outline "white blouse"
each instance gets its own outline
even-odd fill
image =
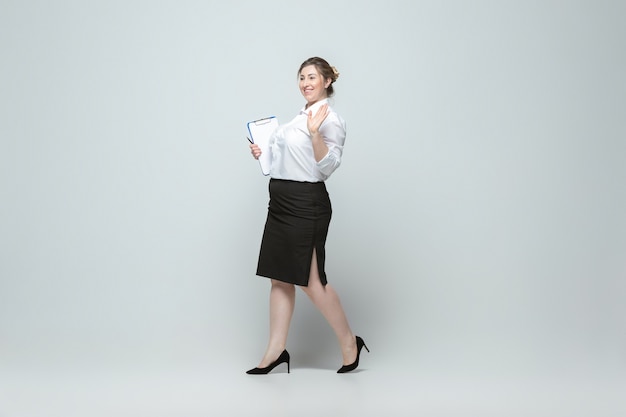
[[[271,136],[269,145],[272,154],[270,173],[270,178],[309,182],[319,182],[324,181],[339,167],[346,135],[345,121],[329,106],[327,116],[319,130],[328,148],[328,154],[317,163],[315,159],[310,135],[307,126],[307,116],[310,109],[315,114],[321,105],[325,104],[329,100],[325,99],[313,104],[308,110],[303,108],[297,116],[291,121],[278,127]]]

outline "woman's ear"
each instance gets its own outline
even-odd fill
[[[330,78],[326,78],[325,81],[325,88],[328,88],[332,82],[332,79]]]

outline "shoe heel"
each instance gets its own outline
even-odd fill
[[[344,373],[349,372],[357,368],[359,363],[360,356],[361,350],[364,346],[369,353],[369,350],[362,338],[356,335],[356,339],[357,353],[356,359],[352,364],[348,365],[344,365],[336,372],[339,373]]]
[[[248,374],[263,375],[267,374],[273,370],[277,366],[283,363],[287,363],[288,373],[290,373],[290,355],[285,349],[278,358],[272,363],[268,366],[263,368],[254,368],[245,372]]]

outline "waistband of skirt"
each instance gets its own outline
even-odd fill
[[[279,183],[296,184],[309,185],[314,186],[325,185],[324,181],[312,182],[304,181],[300,181],[284,179],[270,178],[270,183],[274,182]]]

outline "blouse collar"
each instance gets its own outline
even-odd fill
[[[328,103],[328,97],[324,99],[320,100],[308,108],[306,108],[306,105],[301,109],[300,114],[303,114],[308,115],[309,111],[312,111],[314,115],[317,111],[317,109],[323,105]]]

